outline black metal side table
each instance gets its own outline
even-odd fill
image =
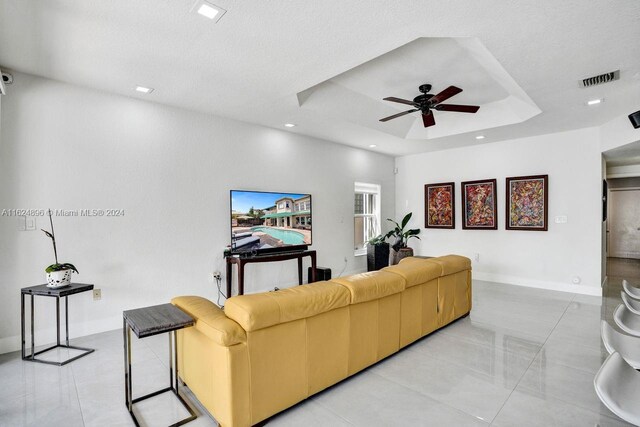
[[[176,330],[194,325],[194,319],[172,304],[163,304],[154,306],[124,311],[123,314],[124,359],[125,379],[125,402],[128,410],[136,426],[140,426],[133,410],[133,404],[169,391],[173,392],[182,404],[188,411],[190,416],[171,425],[170,427],[183,425],[197,418],[196,414],[180,395],[178,388],[178,359]],[[131,329],[139,339],[163,333],[169,333],[169,358],[169,386],[165,388],[134,399],[132,393],[131,348]],[[175,378],[174,375],[174,361],[175,363]]]
[[[87,355],[95,351],[94,349],[73,346],[69,345],[68,296],[79,293],[93,290],[94,284],[87,284],[73,283],[69,286],[58,288],[49,288],[46,284],[23,288],[21,290],[21,354],[23,360],[61,366]],[[47,348],[36,352],[35,347],[34,322],[34,296],[56,297],[57,338],[56,345]],[[83,353],[60,362],[37,359],[35,356],[56,348],[63,348],[79,350]],[[26,356],[25,343],[25,295],[30,295],[31,317],[30,334],[31,332],[31,354]],[[60,319],[60,300],[63,296],[65,300],[65,344],[61,344]]]

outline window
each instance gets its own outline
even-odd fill
[[[308,201],[297,202],[295,205],[294,210],[297,211],[305,211],[310,210],[310,201],[306,200]]]
[[[375,184],[361,183],[355,182],[354,212],[354,247],[355,255],[362,255],[366,254],[366,242],[380,233],[380,186]]]

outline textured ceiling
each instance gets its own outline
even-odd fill
[[[371,0],[304,2],[273,0],[266,2],[212,1],[228,11],[217,24],[190,12],[194,0],[159,1],[155,0],[0,0],[0,65],[7,68],[130,96],[278,128],[288,121],[299,125],[289,130],[363,148],[376,143],[376,151],[397,155],[477,144],[473,132],[422,139],[406,139],[357,123],[334,119],[299,106],[297,94],[419,38],[452,37],[476,38],[543,113],[521,123],[484,129],[482,143],[598,125],[640,108],[640,6],[637,0],[586,1],[520,0],[516,2],[474,1],[412,1],[394,2]],[[621,80],[587,89],[578,88],[579,79],[620,68]],[[145,96],[132,91],[137,84],[156,88],[152,94]],[[606,102],[594,107],[585,106],[586,100],[603,96]],[[430,80],[437,89],[457,82]],[[444,68],[447,57],[432,59]],[[411,89],[425,81],[402,83]],[[393,78],[394,68],[389,66],[389,78]],[[465,70],[451,69],[452,76]],[[376,120],[379,111],[371,111]]]
[[[298,94],[300,107],[308,108],[332,122],[341,120],[407,139],[431,139],[492,128],[525,121],[541,112],[532,101],[476,38],[430,38],[422,37]],[[445,104],[481,105],[480,110],[474,114],[434,111],[436,126],[424,127],[421,114],[415,113],[387,122],[379,122],[379,118],[413,109],[412,106],[384,101],[383,98],[391,95],[410,100],[420,94],[418,84],[440,82],[440,86],[434,86],[430,93],[435,95],[451,84],[463,88],[463,92],[445,101]]]

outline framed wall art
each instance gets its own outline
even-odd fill
[[[506,178],[506,230],[548,231],[548,175],[538,175],[534,176],[511,177]]]
[[[461,182],[463,221],[462,225],[463,229],[478,229],[497,230],[497,200],[496,179],[489,179],[485,180]]]
[[[448,183],[426,184],[425,187],[425,228],[434,228],[455,229],[455,182]]]

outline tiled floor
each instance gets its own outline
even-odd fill
[[[275,426],[483,426],[611,426],[626,425],[600,404],[592,385],[594,376],[607,354],[600,341],[600,318],[609,318],[620,300],[619,294],[623,277],[640,283],[640,261],[614,260],[609,263],[609,284],[602,298],[476,281],[474,285],[474,305],[471,315],[416,343],[384,361],[275,417],[269,424]],[[16,353],[0,356],[0,426],[133,426],[124,405],[122,331],[114,331],[74,340],[76,344],[97,348],[95,353],[63,367],[22,362]],[[167,383],[168,344],[166,334],[133,342],[134,397],[162,387]],[[148,426],[167,425],[187,415],[172,395],[165,394],[137,405],[136,411]],[[188,426],[216,425],[199,405],[200,417]],[[185,390],[193,403],[194,397]]]

